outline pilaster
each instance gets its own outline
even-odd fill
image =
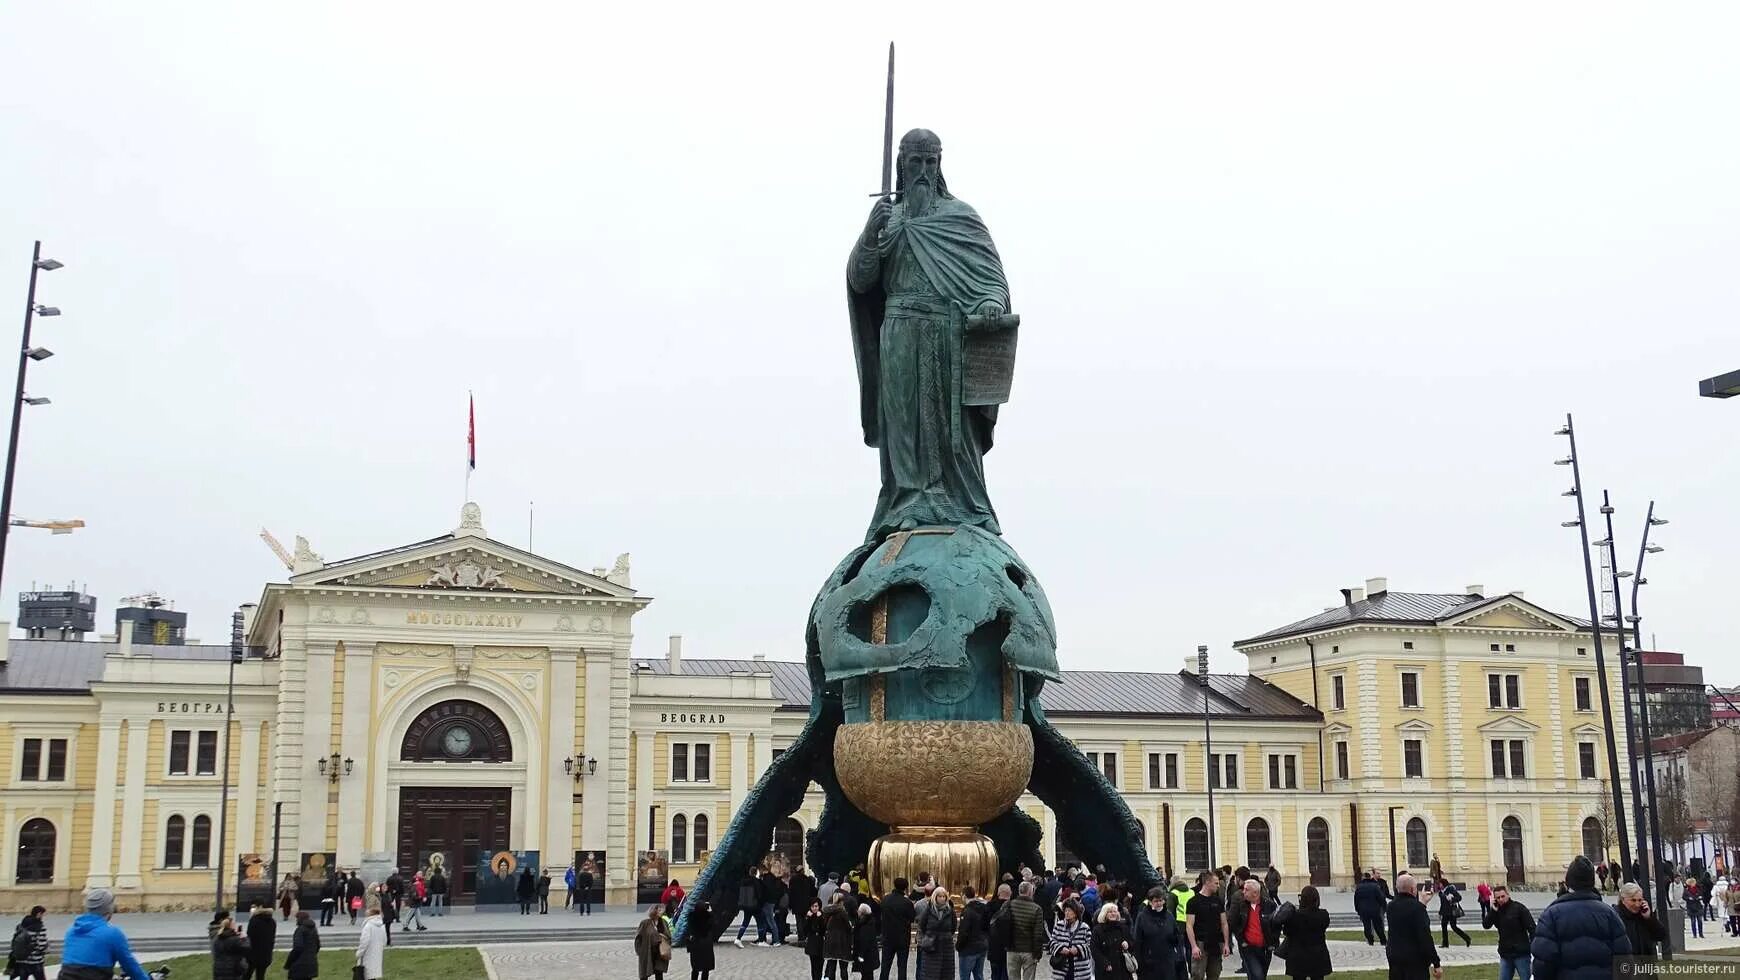
[[[582,778],[582,819],[580,848],[590,850],[606,850],[611,856],[622,852],[611,838],[609,828],[617,825],[610,804],[619,759],[623,770],[623,784],[626,789],[626,748],[619,756],[612,747],[611,710],[613,657],[609,650],[587,650],[584,654],[586,678],[581,750],[583,754],[599,760],[599,771]],[[607,861],[607,869],[616,862],[613,858]]]
[[[128,723],[125,781],[123,795],[123,816],[120,863],[115,879],[115,888],[135,890],[141,887],[141,842],[143,837],[145,783],[150,723],[141,719],[133,719]]]
[[[89,869],[86,884],[87,888],[113,888],[113,851],[116,793],[122,775],[118,771],[122,718],[105,718],[100,722],[96,781],[94,796]]]
[[[1358,722],[1360,733],[1360,764],[1359,785],[1363,788],[1382,788],[1384,775],[1382,759],[1383,745],[1380,733],[1380,702],[1376,664],[1369,658],[1359,663],[1357,681],[1360,708]]]
[[[285,853],[280,855],[280,868],[298,867],[299,853],[325,851],[330,781],[316,768],[316,759],[330,754],[332,716],[331,712],[335,643],[327,642],[308,642],[304,650],[302,686],[303,696],[296,706],[298,719],[297,750],[293,756],[281,748],[277,754],[280,765],[290,765],[289,775],[296,780],[298,808],[293,820],[289,803],[284,807]],[[306,706],[327,706],[310,709]]]
[[[313,768],[306,758],[303,727],[307,712],[306,682],[308,667],[307,650],[299,635],[285,637],[281,645],[277,712],[273,729],[271,802],[277,807],[284,828],[298,828],[301,822],[301,802],[305,785],[304,772]],[[292,855],[285,867],[294,867],[297,855]],[[311,743],[323,752],[325,746],[319,743]]]
[[[653,801],[653,775],[654,733],[650,731],[636,731],[636,742],[635,805],[634,813],[638,833],[623,857],[632,864],[636,852],[655,832],[650,811]]]
[[[351,775],[341,775],[338,781],[337,860],[341,866],[355,866],[360,863],[365,849],[368,803],[367,796],[376,766],[391,765],[391,759],[375,759],[369,743],[374,684],[374,647],[360,643],[353,645],[347,643],[343,663],[343,703],[339,708],[339,751],[342,757],[356,760]],[[330,745],[329,735],[318,744]]]
[[[573,821],[574,816],[573,791],[578,785],[573,776],[564,770],[563,761],[571,755],[576,733],[576,720],[572,711],[578,689],[578,665],[580,651],[576,649],[550,649],[550,680],[546,687],[546,714],[548,729],[544,782],[549,787],[541,848],[546,866],[561,868],[571,859],[574,848]]]
[[[731,733],[730,740],[731,764],[729,790],[730,802],[733,814],[739,811],[746,796],[749,783],[749,771],[752,764],[749,752],[749,738],[747,733]]]
[[[257,835],[258,831],[259,771],[261,747],[261,722],[257,719],[244,717],[241,722],[241,748],[234,841],[235,854],[259,853]],[[233,863],[227,867],[235,868]]]
[[[772,765],[773,738],[771,728],[767,730],[758,732],[754,735],[753,751],[754,767],[749,779],[749,785],[754,786]]]
[[[628,838],[628,749],[630,706],[630,657],[627,638],[623,637],[620,648],[612,650],[609,680],[608,748],[604,757],[609,768],[606,823],[609,856],[607,871],[612,895],[620,895],[633,885],[635,869],[631,844]],[[650,760],[650,747],[644,758]]]

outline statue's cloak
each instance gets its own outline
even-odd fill
[[[939,198],[931,212],[921,217],[907,218],[903,205],[896,208],[876,247],[884,270],[908,256],[915,260],[927,280],[942,298],[970,314],[989,301],[997,304],[1003,312],[1010,309],[1009,291],[1000,258],[987,228],[974,209],[956,198]],[[866,445],[879,446],[880,343],[887,298],[881,278],[862,294],[848,286],[849,309],[861,398],[861,419]],[[984,417],[985,446],[988,450],[998,410],[996,405],[971,406]]]

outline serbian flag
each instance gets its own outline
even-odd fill
[[[468,391],[468,470],[474,471],[476,465],[475,410],[474,398]]]

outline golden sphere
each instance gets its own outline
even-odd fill
[[[836,732],[834,754],[837,775],[844,794],[867,815],[892,827],[931,826],[977,826],[996,818],[1013,806],[1030,781],[1034,751],[1031,733],[1025,725],[987,721],[883,721],[842,725]]]

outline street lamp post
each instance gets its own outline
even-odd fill
[[[1399,805],[1388,806],[1388,824],[1392,875],[1390,880],[1392,884],[1398,879],[1401,872],[1397,848],[1395,817],[1397,812],[1405,808]]]
[[[223,909],[228,860],[227,847],[227,804],[230,782],[231,734],[234,710],[234,690],[236,665],[243,656],[243,613],[238,609],[232,616],[232,628],[229,657],[219,814],[219,828],[216,852],[218,864],[214,902],[214,912]]]
[[[1629,870],[1631,862],[1629,838],[1625,828],[1623,795],[1617,749],[1613,733],[1611,704],[1593,566],[1590,558],[1588,532],[1572,416],[1568,413],[1563,427],[1555,433],[1569,438],[1570,457],[1556,461],[1557,465],[1567,465],[1572,467],[1574,486],[1563,494],[1577,499],[1577,520],[1564,522],[1562,526],[1575,527],[1579,530],[1595,659],[1614,809],[1619,826],[1617,834],[1622,866]]]
[[[1664,550],[1659,545],[1651,546],[1648,542],[1651,528],[1666,524],[1666,519],[1654,517],[1655,502],[1651,500],[1648,505],[1637,561],[1632,577],[1630,626],[1632,639],[1633,659],[1637,664],[1637,685],[1642,739],[1644,747],[1644,773],[1648,797],[1649,832],[1652,843],[1651,860],[1656,864],[1652,870],[1656,878],[1657,908],[1667,908],[1667,880],[1661,872],[1664,855],[1664,843],[1661,837],[1649,705],[1640,656],[1641,648],[1641,620],[1638,603],[1639,588],[1646,582],[1642,574],[1645,556]],[[1667,954],[1671,959],[1671,947]]]
[[[1633,692],[1642,697],[1640,667],[1636,672],[1638,683],[1634,684],[1630,666],[1636,657],[1636,651],[1627,649],[1624,609],[1620,596],[1615,540],[1612,528],[1613,511],[1608,490],[1604,490],[1600,513],[1605,520],[1606,536],[1594,546],[1606,549],[1615,611],[1611,617],[1617,637],[1627,761],[1629,765],[1633,811],[1633,839],[1636,844],[1638,874],[1632,874],[1629,865],[1625,871],[1648,893],[1651,870],[1644,855],[1648,847],[1642,778],[1638,770],[1640,755],[1637,742],[1640,732],[1633,715]],[[1605,618],[1597,628],[1604,628]]]
[[[1203,717],[1205,736],[1205,785],[1207,793],[1208,866],[1211,871],[1217,867],[1216,858],[1214,783],[1217,773],[1212,752],[1212,738],[1210,716],[1209,649],[1207,645],[1199,645],[1197,649],[1197,668],[1199,680],[1203,688]]]
[[[52,271],[63,267],[59,261],[41,257],[41,241],[36,241],[33,247],[17,372],[17,377],[3,487],[0,491],[0,578],[3,578],[4,564],[12,513],[13,489],[22,413],[26,405],[47,405],[47,398],[27,398],[25,387],[28,365],[33,360],[41,360],[53,355],[45,348],[34,348],[30,345],[34,316],[58,316],[59,308],[38,305],[36,301],[38,274],[42,271]]]

